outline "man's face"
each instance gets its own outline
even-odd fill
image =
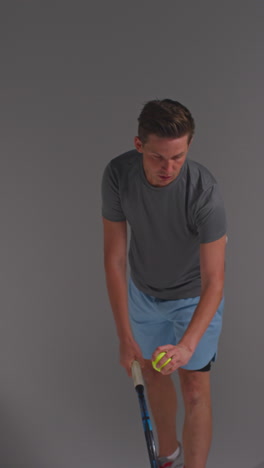
[[[176,139],[166,138],[161,138],[153,134],[148,136],[147,142],[143,145],[138,137],[135,137],[134,141],[137,151],[143,154],[143,166],[146,177],[149,183],[154,186],[161,187],[168,185],[178,176],[187,156],[187,154],[190,144],[188,144],[188,134]]]

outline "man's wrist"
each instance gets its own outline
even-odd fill
[[[133,342],[134,342],[134,340],[133,336],[129,334],[125,335],[122,334],[119,338],[121,344],[129,344]]]
[[[193,354],[195,350],[196,346],[194,346],[194,344],[189,342],[187,339],[182,338],[182,339],[178,344],[178,345],[183,347],[189,352]]]

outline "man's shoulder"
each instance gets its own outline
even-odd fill
[[[112,169],[116,169],[120,171],[125,170],[138,161],[140,155],[136,149],[132,149],[132,150],[127,151],[111,159],[109,163]]]
[[[103,181],[102,179],[103,186],[109,184],[115,188],[119,187],[121,189],[127,187],[129,180],[133,180],[137,179],[139,173],[140,163],[140,153],[137,152],[137,150],[130,150],[115,157],[111,159],[107,164],[104,170],[103,175]]]
[[[199,187],[200,189],[205,190],[213,185],[217,183],[217,182],[214,176],[207,167],[200,163],[191,159],[187,159],[187,170],[191,185],[198,188]]]

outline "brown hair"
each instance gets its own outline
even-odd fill
[[[195,127],[195,122],[189,110],[179,102],[169,99],[157,100],[158,99],[146,102],[138,118],[138,135],[143,145],[146,143],[149,135],[154,134],[157,136],[167,138],[178,138],[187,134],[189,135],[188,142],[189,143],[194,133]]]

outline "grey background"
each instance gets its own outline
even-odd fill
[[[147,467],[148,463],[136,396],[131,381],[119,365],[118,342],[104,284],[100,189],[102,170],[111,158],[132,148],[137,129],[137,117],[144,103],[149,99],[170,97],[188,106],[196,119],[197,131],[189,156],[207,166],[220,182],[226,204],[229,223],[228,237],[225,319],[218,360],[212,372],[214,420],[214,438],[207,468],[263,468],[263,298],[263,155],[263,26],[264,6],[262,1],[233,1],[102,2],[24,1],[1,1],[0,12],[0,40],[1,54],[0,97],[1,257],[0,384],[0,467],[19,468]],[[181,430],[183,412],[180,408],[178,423]]]

